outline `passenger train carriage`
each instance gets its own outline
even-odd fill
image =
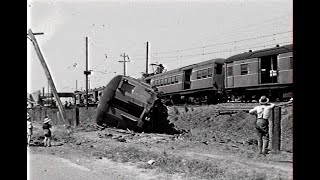
[[[218,58],[220,59],[213,59],[199,63],[186,66],[159,74],[158,74],[145,78],[145,81],[155,87],[161,92],[162,92],[164,97],[168,98],[170,97],[174,101],[179,103],[182,97],[192,102],[196,100],[201,101],[205,100],[210,103],[215,102],[222,97],[223,89],[224,85],[224,72],[223,65],[225,59]]]
[[[232,56],[226,59],[214,59],[176,69],[163,73],[150,76],[144,79],[146,82],[156,87],[162,92],[165,97],[171,97],[176,103],[183,97],[185,97],[190,101],[198,100],[200,103],[204,101],[208,103],[223,102],[227,100],[232,101],[250,102],[258,100],[259,96],[266,95],[273,101],[284,101],[288,100],[292,97],[293,77],[293,62],[292,43],[291,45],[279,46],[272,48],[246,52]]]
[[[247,52],[232,56],[226,59],[224,66],[226,74],[225,75],[225,91],[231,100],[238,99],[244,101],[251,101],[262,95],[266,95],[273,101],[277,100],[282,101],[287,100],[292,97],[293,75],[293,61],[292,44],[279,47],[265,49],[252,52]]]

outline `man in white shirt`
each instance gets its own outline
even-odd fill
[[[267,153],[266,150],[267,147],[269,142],[269,123],[268,119],[269,119],[272,108],[276,105],[272,103],[269,103],[269,99],[265,96],[261,96],[261,97],[259,100],[260,105],[255,107],[248,112],[251,114],[255,114],[257,117],[256,124],[256,128],[258,136],[258,142],[259,154],[263,154],[264,155]]]

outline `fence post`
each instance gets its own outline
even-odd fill
[[[272,151],[276,151],[274,152],[280,151],[281,131],[281,107],[275,107],[273,110],[272,124],[273,128],[272,129],[271,144]]]

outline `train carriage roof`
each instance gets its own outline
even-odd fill
[[[175,69],[162,73],[151,76],[150,76],[144,79],[151,79],[155,77],[160,77],[166,75],[168,75],[178,72],[189,69],[196,67],[197,67],[208,64],[212,63],[216,62],[214,63],[223,64],[225,61],[225,59],[221,58],[214,58],[216,59],[212,59],[198,63],[193,64],[185,66]]]
[[[279,54],[288,52],[292,52],[292,44],[288,44],[290,45],[286,45],[278,47],[271,48],[259,50],[251,52],[247,52],[235,55],[230,57],[226,59],[225,63],[230,63],[236,61],[253,58],[266,56],[275,54]]]

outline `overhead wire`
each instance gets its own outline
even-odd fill
[[[259,39],[260,38],[273,36],[278,34],[282,34],[286,33],[291,32],[293,31],[284,31],[286,32],[275,33],[262,36],[255,37],[243,39],[232,41],[224,43],[220,43],[209,45],[206,46],[208,47],[212,47],[216,46],[229,44],[233,43],[237,43],[249,40]],[[160,57],[156,57],[159,58],[174,58],[179,57],[179,56],[164,56]],[[180,58],[182,56],[190,56],[188,55],[180,55]],[[153,55],[155,54],[153,53],[152,53]]]
[[[199,57],[204,56],[215,54],[219,54],[223,53],[240,51],[249,47],[253,48],[270,46],[268,45],[254,46],[256,45],[274,41],[275,40],[270,40],[263,42],[256,43],[245,46],[241,46],[242,48],[238,48],[232,49],[234,48],[225,49],[217,51],[200,53],[189,54],[185,55],[167,56],[156,56],[159,54],[164,54],[181,53],[184,51],[194,50],[203,51],[208,51],[210,48],[219,46],[223,48],[223,45],[238,44],[241,42],[269,37],[283,34],[288,33],[293,31],[287,30],[289,31],[284,31],[277,33],[248,38],[233,41],[211,44],[207,44],[207,45],[188,48],[158,52],[148,53],[153,61],[159,61],[164,59],[168,59],[177,58],[177,60],[169,60],[172,62],[176,61],[180,61],[184,59],[187,59],[199,56]],[[279,19],[284,17],[286,16],[282,16],[266,20],[261,23],[256,23],[242,28],[248,28],[243,30],[244,29],[239,28],[237,32],[225,33],[219,34],[221,35],[226,35],[234,33],[238,33],[233,36],[239,35],[239,31],[243,33],[243,32],[247,32],[248,34],[253,33],[254,28],[255,29],[261,29],[266,26],[276,29],[272,26],[266,23],[271,22],[273,24],[277,24],[283,25],[278,27],[277,28],[284,26],[282,22],[287,22],[289,19],[281,20],[281,22],[274,22],[274,20]],[[146,54],[134,54],[129,58],[135,60],[145,60]],[[91,68],[94,70],[106,63],[100,63]],[[118,59],[121,57],[113,56],[108,56],[104,54],[109,59]],[[227,38],[224,36],[219,36],[219,40]],[[277,38],[277,42],[278,41],[284,38]],[[146,65],[140,65],[135,67],[141,67]],[[141,73],[137,73],[133,75],[137,75]],[[287,41],[291,44],[292,42]],[[282,43],[287,43],[285,42],[279,42]],[[168,61],[163,61],[164,62],[166,63]],[[269,44],[274,46],[274,44]]]
[[[221,37],[220,35],[230,34],[234,33],[236,35],[232,35],[234,36],[239,34],[239,31],[243,31],[245,32],[249,31],[253,32],[252,29],[242,30],[240,29],[245,28],[250,28],[258,26],[261,26],[257,28],[259,29],[262,28],[265,26],[275,27],[270,25],[266,24],[265,23],[273,21],[277,19],[284,20],[281,18],[285,17],[289,17],[289,15],[285,15],[279,17],[273,18],[257,23],[237,29],[237,32],[225,33],[220,34],[219,36]],[[213,45],[200,46],[188,48],[183,49],[173,50],[158,52],[153,52],[153,54],[158,54],[171,53],[175,53],[183,51],[199,49],[202,49],[208,47],[216,46],[216,44],[215,44]],[[143,58],[136,58],[139,57],[145,57],[145,54],[133,54],[131,57],[138,60],[145,59]],[[113,56],[108,56],[108,59],[120,58],[119,57]],[[228,43],[219,43],[221,44],[217,44],[218,45],[230,44]],[[288,21],[288,20],[289,19],[285,20]],[[283,25],[283,23],[280,24]],[[226,39],[225,36],[224,39]],[[275,22],[278,23],[280,22]],[[233,36],[228,36],[231,37]]]
[[[154,52],[153,54],[159,54],[168,53],[182,51],[191,50],[200,48],[207,47],[207,46],[196,46],[198,47],[187,48],[183,49],[173,50],[158,52]],[[266,22],[272,20],[282,18],[283,16],[275,18],[274,18],[267,20],[266,21]],[[219,35],[216,36],[220,36],[219,37],[224,34],[229,34],[227,33],[223,33]],[[254,25],[260,25],[264,23],[258,23]],[[238,28],[236,33],[235,31],[235,33],[239,34],[238,31],[239,30]],[[246,26],[249,27],[251,26]],[[209,41],[208,43],[210,43]],[[209,46],[211,45],[207,45]]]
[[[226,49],[219,51],[207,53],[201,54],[195,54],[187,56],[182,57],[178,59],[174,60],[165,61],[161,62],[162,64],[167,63],[167,64],[185,59],[193,58],[197,56],[203,56],[222,53],[227,53],[231,51],[239,52],[237,53],[233,53],[233,55],[236,54],[240,53],[239,51],[243,50],[247,50],[249,48],[241,48],[239,49],[234,50],[232,49]],[[272,44],[271,44],[256,46],[251,47],[251,49],[256,48],[267,48],[268,46],[275,45],[273,42]],[[278,42],[278,44],[289,44],[293,42],[291,41],[287,41],[283,42]]]

